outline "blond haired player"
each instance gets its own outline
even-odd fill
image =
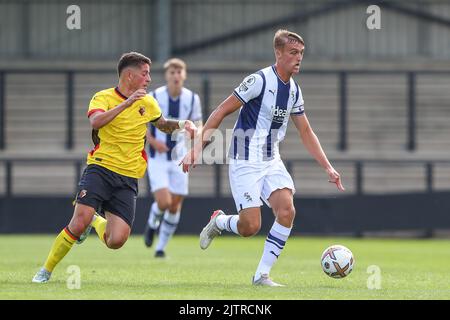
[[[165,249],[170,239],[175,232],[179,222],[183,199],[188,193],[188,177],[178,165],[181,158],[187,151],[184,132],[175,132],[171,135],[156,130],[152,125],[147,135],[150,149],[148,163],[152,170],[148,170],[149,182],[155,200],[151,207],[144,234],[145,243],[147,247],[152,246],[155,233],[159,225],[159,238],[155,250],[155,257],[161,258],[165,257]],[[185,61],[173,57],[164,63],[166,85],[160,87],[150,93],[158,102],[164,116],[171,119],[188,119],[194,122],[200,130],[202,123],[202,113],[200,99],[196,93],[184,87],[187,74]]]
[[[328,160],[316,135],[310,125],[304,110],[304,103],[300,87],[291,76],[299,72],[305,46],[302,37],[295,33],[285,30],[278,30],[274,37],[275,64],[246,77],[230,96],[217,107],[210,116],[203,129],[203,143],[196,144],[182,161],[184,171],[188,171],[198,158],[204,145],[208,141],[213,129],[217,128],[225,117],[240,108],[239,116],[235,126],[229,153],[230,162],[229,169],[230,184],[238,215],[226,215],[220,210],[215,211],[200,235],[200,247],[205,250],[214,238],[224,230],[245,237],[255,235],[259,231],[261,224],[261,198],[273,211],[275,220],[265,242],[262,256],[253,277],[253,285],[281,286],[268,277],[272,267],[279,257],[291,232],[295,215],[295,210],[293,202],[294,184],[280,157],[279,150],[279,142],[283,140],[289,119],[294,123],[305,146],[309,152],[318,162],[327,174],[330,182],[335,183],[339,190],[344,190],[339,173],[333,167]]]

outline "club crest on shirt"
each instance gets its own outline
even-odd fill
[[[249,86],[253,85],[256,81],[256,80],[255,76],[251,75],[247,77],[244,79],[244,83],[245,82],[247,86]]]
[[[144,106],[140,106],[139,108],[139,112],[141,115],[142,117],[144,115],[146,111]]]
[[[292,102],[295,103],[295,93],[292,89],[290,93],[291,93]]]
[[[246,77],[242,83],[240,84],[239,88],[239,92],[246,92],[248,89],[248,87],[253,85],[256,81],[256,80],[255,76],[251,75],[247,77]]]

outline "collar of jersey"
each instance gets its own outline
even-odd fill
[[[178,96],[174,99],[170,94],[167,86],[166,85],[165,89],[170,100],[174,102],[177,102],[180,98],[182,91],[181,92],[179,96]]]
[[[275,73],[277,77],[284,85],[288,85],[290,83],[290,79],[289,78],[288,82],[284,82],[279,75],[276,69],[275,65],[272,65],[272,69],[274,73]]]
[[[120,97],[125,100],[129,98],[127,97],[120,92],[117,86],[116,88],[115,86],[114,90],[116,94]]]

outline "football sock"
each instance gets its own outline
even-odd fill
[[[75,242],[78,238],[70,232],[67,226],[66,228],[62,230],[56,238],[52,246],[49,254],[45,262],[44,267],[47,271],[52,272],[55,267],[64,257],[70,250]]]
[[[105,232],[107,223],[107,220],[101,216],[99,215],[94,215],[93,220],[91,223],[95,230],[100,240],[105,244],[106,244],[105,236]]]
[[[220,230],[225,230],[236,234],[239,235],[237,224],[239,220],[239,215],[222,215],[218,217],[217,216],[216,223],[217,225]]]
[[[180,219],[180,212],[173,214],[166,211],[166,212],[160,226],[158,243],[155,250],[158,251],[164,251],[165,248],[168,242],[174,233],[178,225],[178,223]]]
[[[288,228],[283,226],[275,221],[267,237],[265,242],[263,254],[260,261],[255,274],[255,280],[259,279],[261,274],[269,274],[272,267],[278,258],[281,253],[290,234],[292,228]]]
[[[148,221],[149,227],[156,230],[159,224],[158,222],[160,221],[164,213],[158,206],[157,202],[155,201],[152,205],[151,207],[149,216]]]

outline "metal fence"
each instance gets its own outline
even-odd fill
[[[351,167],[354,173],[352,178],[346,177],[346,185],[351,186],[350,191],[340,194],[333,194],[332,197],[347,196],[358,196],[375,193],[365,191],[364,185],[367,179],[364,168],[375,165],[384,168],[396,168],[408,166],[417,166],[423,168],[424,172],[422,176],[424,187],[422,191],[417,191],[421,188],[416,189],[416,193],[430,194],[437,191],[441,192],[450,190],[450,187],[437,189],[436,167],[441,166],[446,166],[450,169],[450,160],[446,161],[414,160],[373,160],[351,159],[344,160],[340,159],[332,162],[338,167],[344,166]],[[71,158],[62,158],[58,159],[54,157],[34,159],[30,158],[19,158],[9,157],[0,159],[0,163],[4,168],[3,181],[0,182],[4,187],[3,197],[8,198],[24,195],[14,193],[14,172],[19,172],[15,167],[30,164],[48,164],[55,163],[72,166],[74,170],[75,174],[72,181],[68,181],[64,184],[73,186],[67,195],[75,194],[82,171],[86,165],[85,160],[77,157]],[[207,195],[213,198],[220,198],[229,197],[229,190],[224,190],[224,183],[227,179],[224,168],[225,164],[213,164],[213,187]],[[294,167],[300,165],[315,165],[315,160],[311,159],[290,159],[284,161],[287,169],[291,175],[295,176]],[[148,185],[148,179],[143,179],[146,186],[146,190],[149,190]],[[408,190],[396,192],[399,193],[408,193]],[[149,194],[141,194],[141,196],[146,196]],[[325,196],[327,195],[319,194],[317,196]],[[353,178],[353,182],[348,180]]]
[[[345,153],[351,146],[348,133],[349,128],[352,124],[349,113],[349,102],[352,98],[349,87],[355,92],[359,88],[353,88],[351,84],[357,82],[360,75],[371,75],[375,76],[394,75],[400,79],[404,79],[404,85],[400,94],[404,97],[400,100],[406,104],[399,107],[404,110],[401,120],[407,129],[401,128],[407,133],[403,142],[403,151],[413,151],[417,149],[418,109],[428,107],[418,105],[417,79],[425,76],[432,80],[441,76],[450,80],[450,71],[426,71],[402,70],[398,71],[390,70],[381,71],[361,70],[305,70],[301,72],[308,75],[320,75],[326,78],[332,77],[336,79],[336,91],[333,95],[338,109],[337,117],[331,117],[329,121],[335,121],[338,134],[336,148],[342,156],[336,162],[351,168],[350,183],[352,187],[350,193],[345,194],[359,195],[367,193],[364,186],[377,173],[368,174],[365,169],[377,164],[388,168],[394,168],[412,165],[423,168],[423,172],[417,179],[421,179],[423,188],[417,188],[424,192],[433,193],[437,184],[439,191],[449,189],[436,172],[441,172],[439,166],[444,165],[450,168],[450,161],[432,161],[423,156],[424,159],[412,161],[407,159],[393,161],[360,159],[356,158],[350,159]],[[75,80],[78,75],[112,73],[108,70],[22,70],[4,69],[0,70],[0,162],[3,166],[0,175],[4,177],[4,183],[0,185],[0,193],[8,197],[14,196],[14,190],[15,172],[20,172],[20,166],[35,163],[61,163],[73,167],[75,174],[70,176],[71,181],[66,184],[72,186],[70,193],[74,190],[85,161],[74,156],[62,157],[46,157],[37,159],[28,151],[28,156],[19,158],[1,154],[5,150],[6,142],[6,111],[13,106],[5,106],[8,77],[12,75],[34,73],[45,75],[52,73],[62,75],[65,80],[65,93],[62,107],[66,114],[62,133],[65,137],[65,144],[60,151],[75,151],[74,139],[75,133]],[[204,115],[209,115],[214,93],[214,77],[218,75],[227,75],[239,81],[242,74],[253,70],[231,69],[225,70],[189,70],[190,74],[195,74],[200,81],[202,99],[204,110]],[[211,187],[208,192],[211,196],[220,197],[227,196],[225,172],[222,165],[214,165],[213,170]],[[289,171],[295,175],[296,167],[303,164],[311,164],[314,160],[303,160],[290,157],[285,163]],[[442,83],[438,86],[432,82],[427,84],[439,93]],[[436,101],[445,106],[445,99],[436,94]],[[444,178],[450,172],[444,171]],[[365,99],[365,93],[361,93]],[[409,182],[403,182],[404,186]],[[437,127],[435,131],[441,130]]]
[[[414,71],[392,70],[379,71],[367,70],[304,70],[301,74],[318,75],[328,75],[338,78],[337,89],[338,106],[339,110],[337,119],[338,125],[338,141],[336,149],[340,151],[348,150],[349,145],[348,140],[349,114],[348,107],[349,102],[348,83],[349,77],[357,75],[398,75],[402,77],[406,80],[406,89],[403,94],[406,102],[404,123],[407,130],[406,139],[404,142],[404,150],[414,151],[417,147],[417,89],[416,80],[418,76],[427,75],[439,75],[450,76],[450,71]],[[65,146],[66,150],[72,150],[74,146],[74,106],[75,102],[74,77],[80,74],[95,74],[110,73],[110,71],[102,70],[37,70],[0,70],[0,150],[4,150],[6,145],[6,136],[5,132],[6,128],[6,107],[5,103],[6,91],[6,83],[8,75],[33,73],[42,74],[61,74],[65,76],[66,99],[64,108],[66,113],[65,130]],[[211,79],[212,75],[223,74],[237,74],[241,75],[246,70],[238,69],[229,69],[225,70],[190,70],[190,74],[196,74],[202,78],[202,98],[204,109],[204,114],[209,116],[211,105],[211,97],[212,93],[211,84]],[[249,73],[254,70],[248,70]],[[237,81],[240,78],[236,76]]]

